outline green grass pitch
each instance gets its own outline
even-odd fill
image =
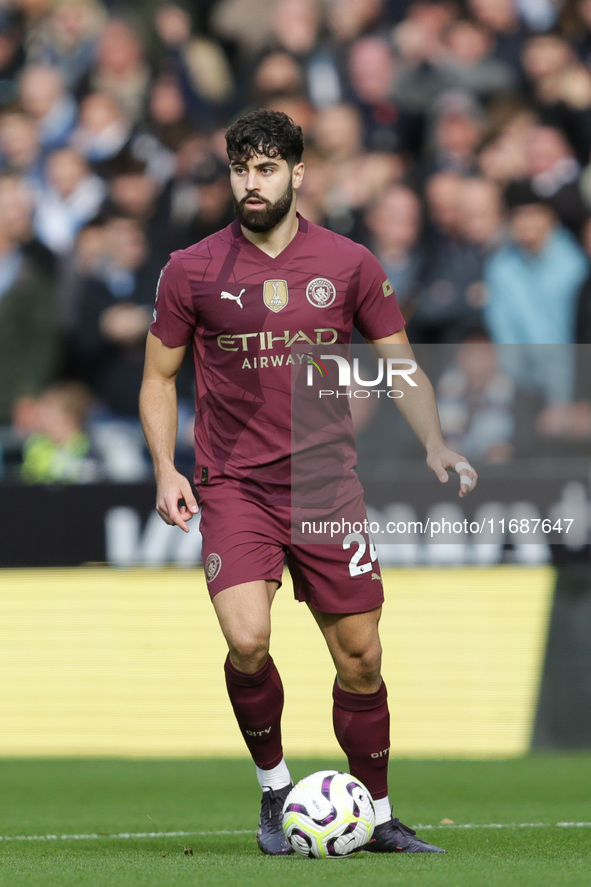
[[[409,824],[427,826],[419,833],[449,850],[446,856],[376,856],[364,853],[350,860],[328,861],[264,857],[258,850],[254,836],[258,817],[259,791],[251,764],[244,760],[141,761],[119,760],[0,760],[0,885],[8,887],[172,887],[299,887],[333,885],[340,887],[582,887],[591,887],[591,754],[549,755],[506,761],[390,761],[391,792],[396,815]],[[290,763],[296,780],[316,769],[345,766],[342,761],[302,760]],[[445,818],[454,824],[440,825]]]

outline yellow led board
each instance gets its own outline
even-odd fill
[[[0,755],[244,756],[245,752],[226,694],[222,667],[226,652],[200,569],[124,570],[92,567],[60,570],[3,570],[0,582]],[[498,567],[450,569],[390,569],[384,575],[386,598],[381,630],[392,720],[392,753],[403,756],[500,756],[520,754],[528,749],[540,678],[554,578],[551,568]],[[272,652],[285,685],[284,743],[287,756],[341,755],[332,732],[331,697],[334,669],[321,636],[306,607],[294,601],[288,576],[274,603]]]

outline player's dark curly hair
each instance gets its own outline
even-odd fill
[[[232,161],[246,161],[255,153],[263,154],[268,157],[280,157],[286,160],[290,167],[301,161],[304,146],[302,129],[287,115],[281,111],[261,109],[243,115],[230,126],[225,133],[228,157]]]

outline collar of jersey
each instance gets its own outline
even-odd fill
[[[254,255],[260,262],[274,268],[278,263],[282,263],[298,246],[301,240],[308,232],[308,222],[297,212],[299,224],[298,230],[294,237],[281,253],[279,253],[276,257],[272,257],[250,241],[243,235],[239,221],[236,219],[232,222],[231,227],[234,239],[239,242],[240,248]]]

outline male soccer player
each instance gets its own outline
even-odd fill
[[[333,714],[335,735],[348,759],[349,769],[372,793],[377,813],[375,835],[366,849],[375,852],[443,852],[393,817],[388,795],[389,714],[386,688],[381,676],[381,650],[378,630],[383,594],[377,562],[364,572],[352,568],[351,552],[341,544],[297,544],[290,537],[291,389],[292,345],[350,343],[354,324],[377,349],[395,343],[412,356],[394,294],[379,263],[365,248],[303,219],[296,211],[295,195],[304,175],[302,130],[282,112],[263,110],[248,113],[231,125],[226,134],[236,220],[228,227],[189,248],[173,253],[161,276],[147,346],[140,410],[157,480],[157,510],[165,522],[188,531],[188,522],[199,509],[190,484],[174,467],[177,421],[175,380],[187,346],[192,345],[196,373],[195,480],[201,512],[205,572],[215,611],[229,648],[224,670],[230,701],[256,769],[263,796],[257,841],[264,854],[279,855],[292,852],[281,829],[281,809],[293,782],[283,756],[281,729],[284,687],[269,652],[271,607],[287,559],[297,599],[306,601],[326,641],[336,667]],[[397,404],[425,447],[428,465],[444,483],[450,469],[460,474],[460,497],[476,485],[475,470],[443,443],[432,387],[419,369],[415,388]]]

